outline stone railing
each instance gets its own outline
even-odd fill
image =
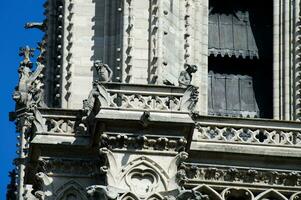
[[[102,108],[106,108],[134,110],[166,111],[171,112],[189,112],[193,110],[197,101],[198,92],[196,87],[190,86],[192,87],[185,88],[170,86],[144,85],[112,83],[101,83],[95,82],[93,89],[89,97],[86,101],[87,104],[90,104],[90,108],[94,103],[93,96],[98,93],[98,97]]]
[[[68,135],[73,136],[77,135],[78,136],[83,136],[88,135],[86,125],[83,123],[82,118],[82,114],[81,110],[77,110],[53,109],[40,108],[38,110],[40,117],[36,117],[36,123],[33,123],[38,125],[37,132],[38,133],[43,133],[55,135],[60,135],[64,136]]]
[[[193,140],[195,141],[213,143],[243,144],[254,145],[269,146],[290,147],[294,148],[301,147],[301,123],[297,122],[278,121],[274,120],[258,119],[247,119],[231,118],[199,116],[196,120],[196,125]]]

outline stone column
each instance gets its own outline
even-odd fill
[[[274,118],[284,120],[293,120],[297,119],[296,111],[298,99],[298,87],[296,87],[298,74],[296,70],[296,54],[295,50],[296,40],[296,24],[298,19],[297,15],[299,15],[299,5],[298,0],[293,1],[287,0],[274,0],[274,42],[273,48],[274,50],[274,104]]]
[[[197,109],[202,115],[208,115],[208,31],[209,9],[209,0],[194,0],[195,7],[194,18],[195,27],[194,34],[194,63],[198,66],[198,70],[193,79],[193,84],[199,87],[199,99]]]
[[[300,0],[295,0],[294,3],[294,22],[295,26],[294,33],[294,40],[295,38],[294,45],[294,50],[295,48],[294,55],[294,76],[295,74],[294,80],[293,80],[295,84],[294,103],[295,108],[294,109],[294,119],[300,121],[301,117],[301,45],[300,47],[301,39],[301,21],[300,4]]]

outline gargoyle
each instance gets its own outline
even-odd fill
[[[102,61],[98,60],[97,59],[94,63],[94,68],[96,69],[98,76],[98,81],[103,82],[110,82],[112,81],[113,73],[113,72],[107,64],[102,63]]]
[[[116,200],[118,198],[119,194],[119,190],[108,186],[96,185],[92,186],[91,186],[87,188],[86,188],[88,195],[92,197],[97,197],[97,199],[110,200]]]
[[[46,22],[28,22],[30,23],[26,23],[24,27],[26,28],[24,29],[38,29],[44,32],[46,31],[47,27],[45,23]]]
[[[192,74],[196,72],[197,71],[197,67],[198,66],[194,65],[185,64],[185,70],[181,72],[178,80],[180,88],[181,87],[187,87],[191,84],[192,80]]]
[[[109,106],[110,98],[110,97],[105,87],[97,82],[94,82],[93,84],[93,88],[90,93],[87,99],[83,101],[83,109],[85,114],[84,121],[92,114],[92,115],[96,115],[100,111],[100,107],[105,107]]]
[[[209,199],[208,195],[204,195],[201,193],[197,191],[191,190],[183,190],[185,191],[181,191],[181,193],[177,196],[176,200],[209,200]]]
[[[42,200],[46,197],[51,197],[52,195],[52,185],[53,179],[49,177],[44,173],[42,172],[40,172],[36,174],[36,178],[38,183],[39,183],[39,189],[41,190],[35,191],[34,196],[40,200]]]

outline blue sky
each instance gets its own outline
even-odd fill
[[[13,169],[12,161],[16,156],[16,136],[14,123],[8,121],[8,113],[14,110],[14,103],[11,97],[13,90],[17,83],[18,77],[17,69],[21,58],[18,55],[18,49],[22,46],[29,45],[32,47],[36,47],[36,43],[40,41],[42,37],[42,33],[37,30],[25,30],[23,27],[26,22],[35,21],[42,21],[44,18],[43,13],[44,11],[43,6],[44,0],[21,0],[13,1],[14,0],[7,1],[1,1],[0,14],[0,21],[1,27],[0,31],[1,45],[1,62],[0,93],[1,91],[0,100],[0,110],[1,108],[0,116],[1,138],[0,153],[1,157],[0,174],[1,172],[0,181],[0,199],[5,199],[6,190],[6,186],[9,181],[8,176],[8,171]]]

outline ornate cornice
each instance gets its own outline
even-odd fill
[[[235,184],[236,185],[252,185],[252,187],[267,188],[273,187],[276,188],[295,188],[296,190],[301,188],[301,171],[294,171],[292,170],[288,171],[276,169],[268,169],[246,168],[238,167],[218,166],[208,165],[194,164],[184,163],[180,166],[178,175],[183,182],[196,184],[203,183],[209,183],[222,185],[226,186]]]
[[[43,158],[39,160],[39,163],[37,171],[41,171],[46,174],[50,176],[58,174],[70,175],[75,177],[78,176],[86,176],[88,177],[93,176],[99,174],[100,165],[100,161],[94,160],[77,159],[57,158]]]
[[[127,134],[112,134],[106,133],[108,134],[102,134],[100,137],[100,142],[101,146],[110,148],[111,149],[125,149],[148,150],[169,151],[173,151],[178,152],[183,150],[186,148],[187,140],[183,137],[172,137],[156,136]]]

